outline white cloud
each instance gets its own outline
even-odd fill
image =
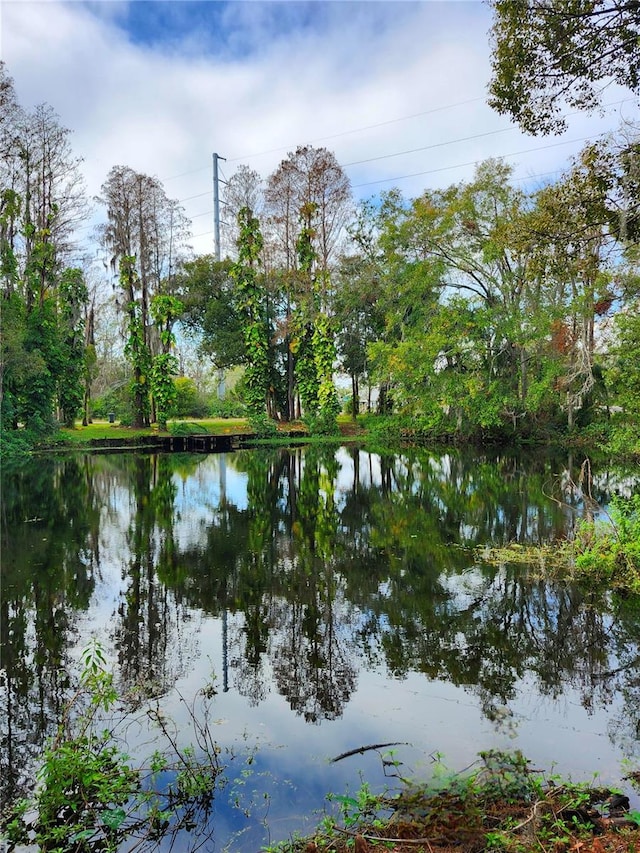
[[[91,3],[23,0],[2,3],[2,54],[15,81],[19,100],[27,109],[43,101],[51,104],[72,131],[75,151],[84,158],[84,170],[90,193],[95,195],[112,165],[123,164],[162,178],[169,196],[182,199],[211,190],[211,155],[214,150],[227,158],[222,168],[227,176],[243,161],[267,176],[290,149],[307,142],[327,145],[342,163],[371,160],[347,169],[358,195],[367,196],[397,184],[409,195],[471,176],[475,160],[536,148],[539,152],[518,155],[520,176],[558,169],[581,144],[544,148],[556,140],[531,140],[515,129],[482,137],[478,135],[509,128],[508,120],[492,112],[483,101],[489,77],[489,8],[479,2],[365,3],[191,3],[186,0],[161,3]],[[614,117],[580,116],[574,117],[567,139],[579,139],[616,125]],[[184,202],[196,235],[212,231],[209,196]],[[197,251],[211,250],[211,233],[193,241]],[[400,156],[387,156],[419,147],[426,150]],[[427,172],[412,179],[398,177]]]

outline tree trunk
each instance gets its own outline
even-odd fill
[[[357,419],[357,415],[359,410],[359,392],[357,376],[355,372],[351,375],[352,383],[352,417],[354,421]]]

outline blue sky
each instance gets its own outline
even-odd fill
[[[168,45],[179,49],[181,42],[190,40],[196,31],[201,39],[203,48],[227,59],[245,58],[267,51],[270,42],[264,38],[265,32],[273,39],[283,40],[294,33],[306,30],[320,32],[327,27],[330,14],[352,14],[357,4],[353,3],[350,10],[341,2],[324,3],[314,2],[262,3],[246,0],[241,8],[239,2],[207,2],[187,0],[155,2],[145,1],[119,4],[122,10],[118,23],[134,43],[157,48]]]
[[[211,154],[216,151],[223,156],[222,177],[228,177],[244,162],[265,177],[299,144],[323,145],[334,152],[350,177],[356,198],[366,198],[397,185],[408,196],[470,178],[476,163],[490,156],[505,156],[514,166],[514,176],[526,186],[552,179],[589,138],[617,127],[621,117],[639,114],[627,93],[607,90],[604,100],[611,105],[604,114],[571,116],[567,132],[558,139],[532,139],[484,103],[490,75],[490,8],[477,0],[290,2],[151,0],[116,1],[2,0],[0,48],[22,104],[28,108],[42,102],[50,103],[73,133],[73,147],[81,158],[90,195],[96,195],[112,165],[126,165],[161,178],[170,197],[180,200],[193,223],[193,246],[196,251],[212,250]]]

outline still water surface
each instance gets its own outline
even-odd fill
[[[214,735],[229,760],[228,786],[218,799],[213,817],[215,849],[253,850],[315,824],[327,792],[355,791],[364,778],[377,790],[390,783],[378,750],[331,762],[339,754],[376,743],[399,742],[394,754],[403,775],[429,779],[438,755],[455,771],[472,763],[482,749],[519,749],[538,767],[588,780],[596,771],[606,783],[620,782],[625,760],[640,761],[640,607],[636,601],[603,595],[570,584],[545,582],[524,569],[483,563],[482,548],[490,544],[547,542],[571,534],[580,518],[595,512],[579,485],[587,470],[582,460],[444,454],[415,449],[391,456],[354,448],[306,448],[213,455],[86,455],[39,462],[3,476],[1,628],[2,651],[1,786],[3,801],[24,786],[75,678],[80,651],[96,635],[107,650],[121,693],[152,694],[188,739],[188,706],[196,691],[213,681],[217,691],[212,703]],[[604,466],[593,470],[589,489],[600,506],[640,486],[637,475]],[[142,748],[132,731],[131,751]],[[185,838],[174,849],[188,849]]]

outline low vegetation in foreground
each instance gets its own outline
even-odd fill
[[[119,849],[154,850],[162,843],[174,844],[179,833],[187,833],[180,849],[194,850],[210,840],[216,822],[211,820],[213,803],[224,787],[224,770],[234,755],[224,754],[211,734],[209,708],[216,691],[211,683],[199,691],[190,712],[194,744],[180,747],[175,722],[165,717],[152,690],[142,690],[138,696],[118,697],[100,645],[94,641],[82,654],[83,668],[78,688],[67,702],[56,734],[44,750],[34,789],[28,796],[7,806],[0,815],[0,832],[10,851],[24,844],[49,853],[116,853]],[[367,746],[337,757],[334,762],[376,749],[393,788],[376,795],[365,782],[355,794],[329,795],[330,809],[312,837],[298,837],[263,849],[268,853],[366,853],[376,850],[398,853],[469,853],[492,850],[510,853],[630,853],[640,850],[640,811],[631,807],[628,792],[585,783],[576,784],[556,776],[544,776],[519,752],[484,751],[473,765],[460,773],[450,773],[436,755],[431,782],[418,784],[403,777],[402,766],[388,744]],[[154,753],[137,760],[122,751],[122,735],[126,727],[145,718],[157,732]],[[630,787],[640,790],[640,770],[630,770],[626,777]]]
[[[365,853],[376,850],[398,853],[478,853],[491,850],[507,853],[636,853],[640,848],[640,812],[630,809],[627,794],[591,784],[574,784],[558,777],[544,777],[519,753],[491,752],[480,753],[480,759],[464,773],[450,775],[438,764],[431,787],[417,787],[403,779],[400,794],[374,796],[365,784],[354,797],[340,796],[331,798],[341,806],[342,818],[339,822],[327,817],[312,837],[295,839],[269,848],[271,852],[288,853],[325,851]],[[640,773],[627,776],[630,785],[638,785]]]

